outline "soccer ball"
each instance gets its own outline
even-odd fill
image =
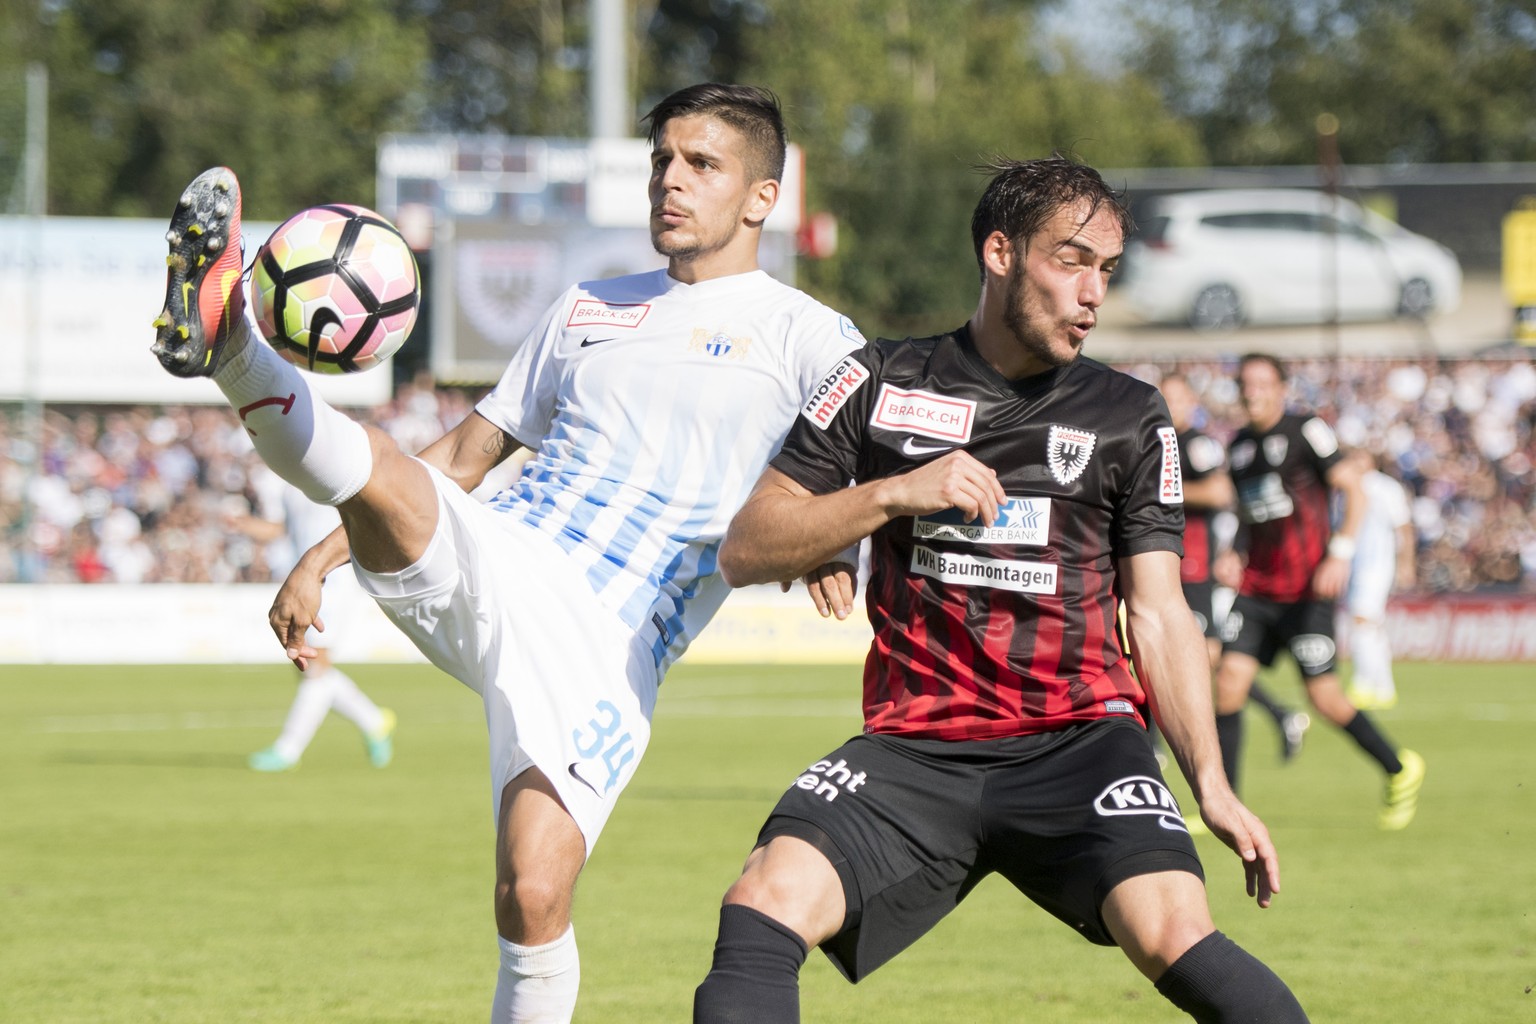
[[[326,374],[352,373],[370,369],[394,354],[408,338],[416,320],[420,299],[419,273],[413,253],[397,229],[379,214],[358,205],[330,204],[303,210],[280,225],[258,251],[252,272],[251,303],[261,332],[284,358],[306,370]]]

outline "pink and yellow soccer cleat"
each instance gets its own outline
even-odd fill
[[[153,324],[158,332],[152,350],[168,372],[180,377],[211,376],[217,368],[227,339],[240,325],[246,300],[241,282],[243,259],[240,189],[236,175],[226,167],[214,167],[199,174],[182,193],[165,238],[169,244],[166,306]]]

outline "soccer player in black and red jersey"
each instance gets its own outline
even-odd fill
[[[1358,468],[1343,457],[1332,429],[1319,417],[1286,412],[1286,370],[1274,356],[1255,353],[1241,358],[1238,373],[1239,392],[1248,421],[1229,444],[1229,466],[1236,487],[1241,539],[1247,557],[1238,594],[1222,628],[1223,651],[1217,674],[1217,729],[1229,780],[1236,786],[1242,734],[1241,711],[1260,665],[1269,666],[1281,649],[1288,649],[1300,670],[1310,702],[1323,717],[1343,729],[1387,774],[1385,801],[1378,821],[1383,830],[1405,829],[1414,816],[1425,772],[1424,758],[1410,750],[1396,748],[1368,716],[1349,701],[1338,679],[1334,636],[1337,599],[1345,588],[1365,502]],[[1336,533],[1330,523],[1331,492],[1343,496],[1343,516]]]
[[[921,936],[993,871],[1093,943],[1119,946],[1166,998],[1201,1022],[1305,1022],[1296,998],[1270,969],[1214,929],[1197,852],[1159,769],[1138,710],[1147,698],[1212,830],[1242,856],[1249,894],[1266,907],[1279,884],[1278,860],[1265,826],[1239,802],[1226,782],[1214,729],[1205,646],[1180,590],[1181,484],[1175,435],[1155,388],[1080,356],[1131,222],[1123,204],[1091,167],[1055,158],[998,164],[972,218],[982,293],[974,316],[951,334],[874,343],[843,361],[818,390],[726,536],[720,568],[732,585],[796,579],[866,536],[872,538],[868,612],[875,634],[864,675],[865,732],[805,769],[776,806],[723,906],[712,968],[695,995],[695,1023],[799,1021],[798,973],[810,946],[819,946],[856,982]],[[1119,594],[1125,598],[1134,676],[1116,630]],[[828,600],[840,612],[848,589],[832,585]]]
[[[1184,492],[1184,552],[1180,568],[1183,593],[1207,640],[1207,647],[1213,678],[1220,659],[1221,647],[1216,597],[1216,561],[1228,546],[1217,539],[1220,532],[1230,536],[1231,530],[1219,531],[1218,516],[1227,515],[1229,523],[1236,489],[1227,470],[1225,449],[1220,441],[1201,430],[1196,421],[1201,410],[1198,394],[1183,373],[1169,372],[1158,383],[1177,435]],[[1291,761],[1300,750],[1311,719],[1306,713],[1287,708],[1254,681],[1249,692],[1249,699],[1263,708],[1274,721],[1280,736],[1282,760]]]

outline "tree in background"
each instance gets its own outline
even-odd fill
[[[1536,160],[1536,7],[1519,0],[1318,0],[1282,4],[1259,0],[1184,0],[1154,4],[1117,0],[1103,14],[1126,23],[1137,44],[1126,55],[1130,68],[1158,91],[1170,111],[1195,126],[1212,166],[1307,164],[1316,160],[1315,117],[1325,110],[1339,116],[1341,156],[1351,163],[1444,163]]]
[[[1315,117],[1325,109],[1340,117],[1342,157],[1350,163],[1536,161],[1536,14],[1527,0],[1161,0],[628,0],[635,117],[677,86],[707,79],[761,83],[782,95],[793,136],[808,156],[808,209],[837,215],[841,245],[835,257],[801,264],[801,284],[874,333],[925,333],[952,326],[968,311],[975,289],[966,222],[982,179],[972,168],[995,155],[1038,156],[1062,148],[1099,167],[1309,164],[1316,160]],[[180,0],[13,0],[0,6],[0,185],[8,196],[17,168],[20,69],[28,60],[45,62],[50,74],[50,213],[163,217],[166,198],[201,168],[220,162],[240,168],[253,219],[280,219],[303,205],[338,199],[373,201],[377,137],[386,132],[437,131],[582,136],[587,122],[588,0]]]
[[[806,151],[808,209],[833,211],[839,221],[839,251],[833,258],[800,264],[801,285],[850,313],[867,333],[922,334],[955,327],[973,306],[976,276],[969,233],[969,216],[985,178],[975,167],[996,156],[1032,157],[1064,149],[1099,167],[1200,163],[1203,157],[1192,127],[1167,114],[1153,90],[1128,78],[1094,76],[1073,56],[1071,41],[1047,36],[1039,15],[1053,4],[988,0],[777,0],[773,3],[661,0],[649,34],[657,42],[641,68],[645,99],[702,77],[749,81],[773,88],[784,102],[791,136]]]
[[[157,0],[52,0],[28,4],[32,17],[17,17],[8,51],[44,62],[49,69],[49,211],[54,214],[164,216],[167,199],[201,169],[220,162],[239,167],[250,197],[247,217],[280,219],[300,206],[338,197],[373,197],[378,134],[415,122],[428,50],[423,20],[401,18],[394,0],[252,0],[166,4]]]

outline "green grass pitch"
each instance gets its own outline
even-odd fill
[[[368,692],[400,713],[397,762],[383,772],[368,768],[355,730],[333,716],[295,774],[263,777],[244,769],[244,755],[271,742],[293,690],[291,669],[274,667],[15,667],[0,668],[0,1021],[16,1024],[140,1022],[433,1022],[485,1020],[497,965],[491,910],[493,828],[478,699],[429,667],[357,666],[353,673]],[[1314,725],[1300,759],[1282,767],[1268,720],[1249,717],[1244,796],[1271,827],[1281,851],[1284,889],[1268,912],[1246,901],[1237,860],[1212,838],[1200,838],[1217,925],[1287,978],[1316,1022],[1536,1022],[1536,681],[1529,666],[1400,665],[1400,707],[1378,716],[1387,733],[1427,757],[1430,771],[1418,820],[1403,834],[1375,830],[1381,776],[1336,730]],[[799,770],[858,729],[856,668],[730,668],[681,665],[664,687],[651,751],[588,865],[576,896],[584,981],[577,1022],[686,1022],[693,988],[708,967],[719,897],[734,876],[767,809]],[[1159,1022],[1184,1020],[1113,950],[1090,946],[994,878],[920,943],[855,988],[814,952],[803,974],[803,1018],[809,1022]],[[1294,675],[1273,677],[1276,693],[1299,701]]]

